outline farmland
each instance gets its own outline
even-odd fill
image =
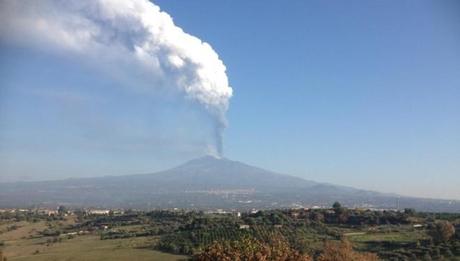
[[[103,260],[134,260],[164,260],[168,261],[183,260],[187,257],[160,252],[149,248],[155,241],[156,237],[136,237],[124,239],[105,240],[101,240],[98,233],[93,233],[75,236],[69,235],[63,235],[58,237],[52,236],[44,236],[43,232],[51,226],[55,228],[61,228],[65,229],[61,221],[51,220],[53,221],[25,222],[27,221],[15,222],[4,222],[0,228],[0,241],[2,245],[3,255],[9,260],[33,261],[84,260],[92,261]]]
[[[349,209],[335,206],[330,209],[286,209],[245,212],[207,213],[196,211],[175,210],[139,211],[102,212],[95,214],[81,210],[64,210],[57,214],[49,216],[32,211],[2,213],[0,227],[0,246],[7,260],[133,260],[173,260],[196,259],[210,247],[231,242],[253,242],[270,245],[277,239],[297,253],[316,259],[325,254],[325,245],[332,243],[347,242],[358,253],[377,255],[380,260],[412,260],[416,259],[459,260],[460,254],[460,242],[458,233],[460,222],[460,215],[452,214],[416,213],[412,210],[398,211],[376,211],[360,209]]]

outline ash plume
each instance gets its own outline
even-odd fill
[[[233,90],[229,85],[224,64],[209,44],[192,35],[186,33],[179,27],[175,25],[171,16],[164,12],[155,4],[147,0],[78,0],[74,1],[54,0],[0,0],[0,41],[27,46],[54,53],[75,55],[88,64],[114,77],[128,87],[140,92],[151,93],[155,95],[166,93],[181,97],[186,101],[198,104],[212,119],[215,130],[215,142],[211,150],[219,156],[222,152],[222,133],[226,126],[226,113]]]

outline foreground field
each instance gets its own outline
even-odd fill
[[[88,261],[111,260],[127,261],[130,260],[158,260],[173,261],[186,259],[186,257],[164,253],[148,249],[137,248],[140,242],[142,245],[143,238],[111,240],[101,240],[96,236],[83,236],[60,243],[55,244],[47,248],[43,249],[43,251],[37,254],[18,255],[7,260],[55,261],[67,260],[69,261],[73,260],[78,261],[83,260]]]
[[[242,260],[252,260],[248,257],[257,257],[253,260],[280,260],[278,255],[296,256],[295,260],[304,260],[329,261],[328,256],[349,256],[341,261],[397,260],[460,260],[460,214],[418,213],[409,209],[402,211],[377,211],[357,209],[346,209],[337,204],[332,209],[291,209],[256,211],[244,213],[207,213],[196,211],[173,210],[143,211],[109,211],[96,214],[81,210],[68,211],[64,210],[54,215],[41,214],[37,210],[21,211],[12,211],[0,213],[0,249],[8,260],[88,260],[184,260],[192,258],[196,260],[225,260],[221,258],[240,256]]]
[[[70,261],[88,261],[111,260],[119,261],[138,260],[162,260],[169,261],[186,260],[187,256],[174,255],[153,250],[149,248],[155,238],[140,237],[132,238],[108,240],[101,240],[99,235],[82,235],[74,237],[61,237],[58,241],[54,242],[53,238],[40,236],[40,232],[47,228],[45,222],[30,223],[26,222],[18,222],[14,223],[8,223],[9,227],[16,226],[19,228],[0,234],[0,239],[3,243],[3,255],[10,261],[18,260],[25,261],[59,261],[63,260]]]

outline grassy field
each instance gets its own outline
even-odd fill
[[[406,228],[401,231],[381,232],[383,231],[375,232],[355,232],[343,234],[354,244],[354,247],[362,251],[372,251],[376,252],[389,250],[386,248],[403,249],[409,244],[416,244],[417,241],[426,239],[427,237],[426,232],[409,229]]]
[[[352,234],[351,232],[348,236],[352,242],[379,242],[386,241],[403,243],[407,243],[414,242],[421,239],[425,238],[424,234],[420,232],[405,231],[403,232],[395,232],[381,233],[383,232],[377,233],[358,233]]]
[[[50,237],[38,237],[40,231],[44,230],[46,226],[45,222],[31,223],[21,222],[20,228],[0,234],[0,240],[4,242],[3,253],[9,260],[40,261],[59,261],[63,260],[72,261],[84,260],[86,261],[109,260],[117,260],[121,261],[126,260],[163,260],[167,261],[186,260],[187,256],[181,256],[164,253],[152,250],[147,248],[150,244],[153,238],[138,237],[134,238],[107,240],[100,240],[100,237],[96,235],[87,235],[77,236],[70,239],[64,238],[61,242],[49,243]]]
[[[105,260],[187,260],[189,256],[197,254],[214,242],[240,240],[249,237],[269,245],[272,239],[281,239],[293,249],[314,256],[324,251],[325,242],[337,243],[345,238],[350,241],[355,251],[376,253],[383,260],[457,260],[460,255],[460,242],[455,234],[451,234],[449,240],[437,241],[433,238],[436,226],[444,224],[442,231],[453,233],[454,225],[442,220],[416,220],[421,226],[416,227],[406,219],[407,215],[400,212],[362,212],[358,210],[349,210],[351,223],[340,224],[334,221],[334,212],[323,210],[313,212],[297,210],[272,210],[239,216],[231,215],[210,215],[199,212],[166,211],[134,212],[117,215],[63,215],[55,217],[41,216],[33,212],[17,217],[7,213],[0,221],[0,249],[9,260],[36,260],[40,261],[51,260],[84,260],[88,261]],[[457,231],[460,231],[460,216],[451,216],[456,219]],[[316,221],[316,216],[323,217],[322,221]],[[376,215],[379,222],[372,223]],[[243,230],[241,224],[249,224]]]

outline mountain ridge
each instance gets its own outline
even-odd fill
[[[0,183],[0,207],[58,205],[63,204],[72,206],[93,207],[166,208],[174,208],[211,209],[215,208],[230,209],[277,208],[299,206],[309,207],[318,206],[328,206],[335,201],[340,201],[345,205],[352,207],[389,208],[406,207],[412,207],[420,210],[460,212],[460,202],[453,200],[426,199],[396,195],[313,181],[302,178],[274,172],[229,159],[204,156],[169,169],[153,173],[89,178],[64,179],[60,180],[16,183]]]

